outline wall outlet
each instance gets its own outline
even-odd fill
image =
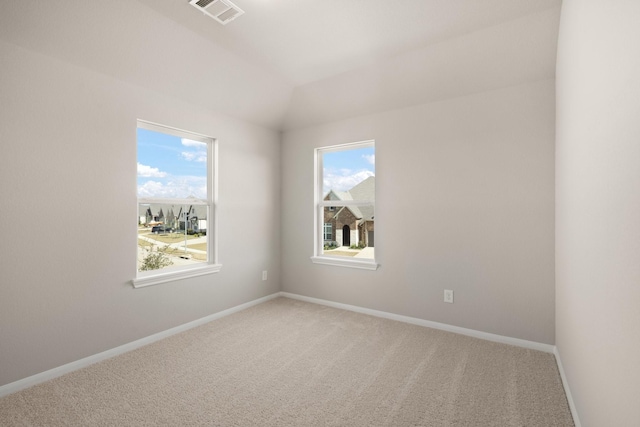
[[[268,274],[266,270],[262,272],[262,280],[265,281],[267,280],[267,276]]]
[[[453,290],[444,290],[444,302],[449,303],[453,303],[454,301],[454,295]]]

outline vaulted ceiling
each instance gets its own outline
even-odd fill
[[[188,0],[110,0],[106,2],[79,0],[58,0],[54,2],[0,1],[0,39],[84,67],[245,120],[278,130],[289,129],[468,94],[541,79],[553,78],[561,0],[233,0],[246,13],[224,27],[188,4]]]

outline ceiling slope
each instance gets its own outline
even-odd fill
[[[560,0],[404,0],[389,2],[385,0],[294,0],[235,0],[246,13],[224,27],[188,5],[188,0],[111,0],[107,2],[89,2],[85,0],[58,0],[54,2],[0,1],[0,39],[221,113],[276,130],[291,129],[395,108],[399,108],[545,78],[553,78],[560,7]]]
[[[552,8],[420,49],[411,51],[335,76],[295,88],[283,125],[286,130],[399,108],[426,103],[539,80],[554,78],[560,8]]]
[[[110,0],[106,2],[90,2],[83,0],[58,0],[54,2],[0,2],[0,38],[25,48],[81,66],[231,116],[274,129],[279,129],[292,92],[292,85],[269,70],[248,61],[138,2],[127,0]],[[185,0],[184,5],[198,14]],[[208,17],[211,25],[219,25]]]
[[[138,0],[156,11],[241,56],[275,70],[295,86],[303,85],[368,65],[379,60],[424,47],[560,5],[560,0],[355,0],[233,0],[247,13],[227,26],[215,25],[201,13],[195,13],[185,0]]]

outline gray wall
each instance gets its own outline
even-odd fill
[[[229,118],[6,43],[0,41],[0,97],[2,104],[0,119],[0,194],[2,217],[0,256],[0,386],[278,291],[280,284],[280,139],[279,133]],[[219,138],[219,261],[224,265],[221,273],[135,290],[129,282],[136,272],[136,122],[139,118],[185,129]],[[269,270],[269,281],[261,281],[261,270]]]
[[[638,50],[640,6],[636,1],[564,0],[557,71],[557,145],[554,177],[555,98],[553,78],[532,83],[513,82],[512,87],[376,114],[363,110],[361,117],[283,133],[270,131],[137,86],[127,84],[94,70],[117,71],[121,65],[98,48],[77,57],[82,68],[52,58],[64,57],[69,45],[46,37],[66,33],[53,25],[43,34],[11,16],[1,32],[12,41],[34,49],[54,46],[43,55],[0,41],[0,191],[3,243],[0,247],[0,386],[281,290],[529,340],[557,345],[583,426],[632,425],[639,419],[640,361],[640,223],[640,143],[640,54]],[[222,270],[219,274],[134,290],[128,281],[135,275],[135,120],[141,118],[220,138],[219,245]],[[376,249],[382,268],[374,272],[312,264],[313,148],[374,138],[377,142],[377,176]],[[282,106],[286,85],[266,83],[284,94],[261,104]],[[456,301],[453,305],[442,303],[442,289],[454,289]],[[253,112],[253,98],[245,96],[247,116],[264,118],[264,112]],[[139,71],[141,82],[150,63],[133,54]],[[236,98],[224,94],[216,105],[234,104]],[[139,25],[138,15],[127,13],[129,26]],[[269,270],[269,281],[259,280],[263,269]],[[166,29],[168,23],[154,19],[152,23]],[[181,86],[162,93],[181,94]],[[179,86],[183,81],[171,78],[166,81]],[[346,103],[350,94],[337,91]],[[212,98],[201,92],[196,101]],[[554,223],[554,178],[556,203]]]
[[[550,344],[554,344],[554,80],[545,80],[514,87],[287,132],[283,136],[282,159],[282,239],[283,291],[410,316],[512,337]],[[375,272],[312,264],[309,258],[313,252],[313,151],[315,147],[358,141],[376,139],[376,251],[381,267]],[[443,289],[455,290],[455,305],[443,303]]]
[[[640,1],[604,1],[564,0],[562,12],[557,69],[557,160],[556,261],[557,346],[583,426],[636,426],[640,417],[640,43]]]

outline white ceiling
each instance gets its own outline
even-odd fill
[[[188,4],[188,0],[110,0],[106,2],[79,0],[58,0],[54,2],[30,2],[1,0],[0,5],[0,39],[234,116],[275,129],[286,129],[458,95],[462,91],[470,93],[518,83],[528,79],[553,78],[560,0],[233,0],[246,13],[224,27]],[[343,94],[348,84],[356,86],[353,95],[359,98],[346,103],[337,99],[339,115],[330,108],[334,95]],[[362,76],[365,82],[384,78],[385,86],[357,85]],[[453,71],[459,90],[442,90],[439,80],[448,88]],[[424,70],[429,81],[419,78],[417,70]],[[486,77],[493,72],[497,78]]]
[[[268,64],[295,86],[306,84],[357,68],[383,59],[426,46],[539,11],[559,6],[560,0],[233,0],[246,14],[225,26],[220,25],[188,4],[188,0],[139,0],[144,4],[215,42],[226,47],[252,61]]]

